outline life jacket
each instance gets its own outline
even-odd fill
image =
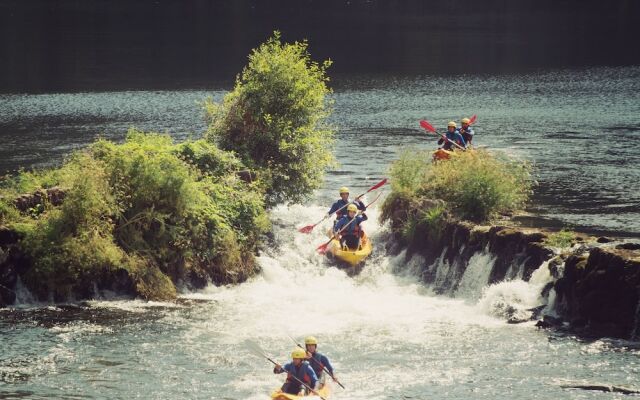
[[[306,372],[306,366],[309,366],[308,362],[304,361],[299,367],[292,366],[295,371],[295,377],[309,386],[311,386],[311,377]],[[293,373],[287,370],[287,377],[286,381],[292,383],[296,384],[300,384],[297,380],[292,378]]]
[[[356,219],[356,221],[352,222],[349,219],[347,223],[349,224],[345,230],[342,233],[343,236],[348,235],[360,236],[361,232],[361,230],[360,223],[364,221],[362,220],[358,220],[358,216],[354,216],[354,219]]]

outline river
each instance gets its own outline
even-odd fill
[[[312,333],[320,339],[320,347],[331,359],[346,390],[336,388],[333,399],[463,399],[472,398],[571,399],[620,398],[624,395],[561,388],[565,384],[605,384],[640,387],[640,347],[635,343],[607,339],[589,340],[537,330],[532,323],[508,325],[495,309],[500,299],[518,298],[527,305],[538,305],[536,282],[511,281],[485,288],[480,277],[489,257],[478,256],[463,278],[462,289],[450,297],[436,296],[410,272],[418,260],[386,254],[387,228],[379,225],[375,206],[366,227],[376,246],[362,273],[351,279],[312,250],[325,239],[318,228],[310,236],[297,233],[295,228],[319,220],[338,187],[347,184],[355,194],[381,179],[400,148],[435,148],[435,138],[420,130],[417,121],[423,117],[443,128],[448,120],[478,114],[476,143],[532,161],[539,182],[530,209],[537,223],[631,236],[640,233],[640,123],[640,67],[548,71],[507,76],[397,77],[359,76],[335,80],[335,112],[331,121],[338,129],[336,155],[341,166],[328,174],[324,187],[304,206],[278,206],[272,213],[276,239],[258,258],[263,271],[247,283],[232,287],[210,287],[198,293],[183,293],[177,303],[152,303],[122,299],[103,299],[77,305],[34,305],[23,291],[18,307],[0,310],[0,398],[119,398],[263,399],[283,378],[272,374],[270,362],[253,354],[250,342],[256,342],[279,362],[284,362],[294,346],[288,334],[299,340]],[[0,96],[1,170],[58,164],[69,151],[84,146],[98,136],[121,140],[128,126],[170,132],[177,138],[198,137],[205,128],[197,102],[210,95],[219,100],[225,90],[144,91]]]

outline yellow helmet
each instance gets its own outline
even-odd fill
[[[356,212],[357,211],[357,207],[356,205],[352,203],[347,206],[347,210],[348,212],[352,211]]]
[[[466,118],[464,118],[460,121],[464,124],[468,124],[470,123],[470,119],[465,117]]]
[[[447,126],[450,127],[455,127],[453,128],[457,127],[456,122],[452,121],[450,121]]]
[[[294,359],[298,358],[299,359],[305,359],[307,356],[306,351],[300,348],[297,348],[293,350],[291,354],[291,358]]]
[[[305,338],[305,344],[308,345],[316,345],[318,344],[318,340],[314,337],[313,336],[309,336]]]
[[[341,194],[345,193],[349,193],[349,189],[346,187],[342,187],[339,189],[339,193]]]

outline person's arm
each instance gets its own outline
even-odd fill
[[[310,383],[309,386],[313,389],[315,389],[318,381],[318,378],[313,369],[308,363],[307,365],[307,375],[308,375],[310,379]]]
[[[457,135],[457,140],[461,143],[459,143],[461,146],[466,148],[466,143],[463,137],[459,132]]]
[[[337,221],[335,226],[334,229],[334,234],[338,233],[342,228],[344,225],[344,220],[342,217],[341,219]]]
[[[283,368],[281,365],[278,364],[274,366],[273,372],[274,374],[278,374],[282,373],[286,371],[287,366],[286,364]]]
[[[326,356],[323,355],[321,361],[322,363],[326,368],[329,372],[332,377],[334,376],[334,371],[332,366],[329,360]]]
[[[364,211],[366,211],[366,205],[361,201],[363,200],[357,199],[355,202],[359,210]]]
[[[327,214],[328,215],[330,215],[336,211],[340,207],[338,203],[339,202],[335,202],[331,207]]]

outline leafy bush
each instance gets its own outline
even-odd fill
[[[419,152],[408,150],[402,153],[397,161],[393,163],[390,170],[392,178],[392,192],[383,205],[382,220],[392,220],[392,229],[409,242],[418,229],[423,229],[432,236],[438,236],[440,227],[449,215],[478,222],[486,222],[499,213],[513,212],[524,206],[531,192],[530,168],[527,164],[511,160],[502,155],[481,150],[456,153],[450,160],[433,163],[431,159],[431,152]]]
[[[517,162],[497,153],[490,153],[484,150],[458,152],[449,161],[436,163],[430,170],[420,191],[424,195],[444,200],[453,210],[456,214],[463,218],[478,222],[486,221],[497,214],[510,212],[522,208],[531,194],[531,182],[530,169],[526,163]]]
[[[232,154],[223,151],[204,141],[188,142],[176,145],[169,136],[131,130],[122,145],[100,139],[84,151],[71,156],[60,169],[44,172],[25,172],[7,182],[1,194],[5,197],[27,187],[34,189],[43,182],[65,188],[66,197],[60,208],[45,204],[43,213],[36,219],[29,215],[21,215],[4,204],[0,209],[1,214],[15,228],[24,233],[22,248],[32,261],[33,266],[25,276],[25,284],[42,299],[51,294],[57,300],[76,295],[90,298],[94,285],[108,284],[110,277],[124,270],[133,281],[136,293],[146,298],[163,299],[174,297],[176,292],[173,282],[179,281],[204,283],[209,280],[220,283],[240,282],[256,271],[254,256],[260,236],[270,227],[260,187],[240,181],[234,172],[242,168],[241,162]]]
[[[286,201],[299,202],[320,186],[325,169],[333,164],[333,156],[330,150],[334,132],[325,122],[331,111],[331,102],[326,98],[331,92],[326,84],[328,79],[324,73],[331,63],[327,60],[321,65],[311,60],[305,41],[288,44],[281,43],[279,32],[275,32],[274,36],[251,53],[248,64],[237,78],[235,87],[220,104],[209,100],[204,104],[209,124],[208,139],[218,143],[222,149],[234,151],[248,167],[257,171],[266,189],[267,202],[271,205]]]
[[[575,240],[576,236],[575,232],[570,231],[563,229],[559,231],[549,234],[545,240],[545,244],[552,247],[561,248],[566,248],[571,246]]]

